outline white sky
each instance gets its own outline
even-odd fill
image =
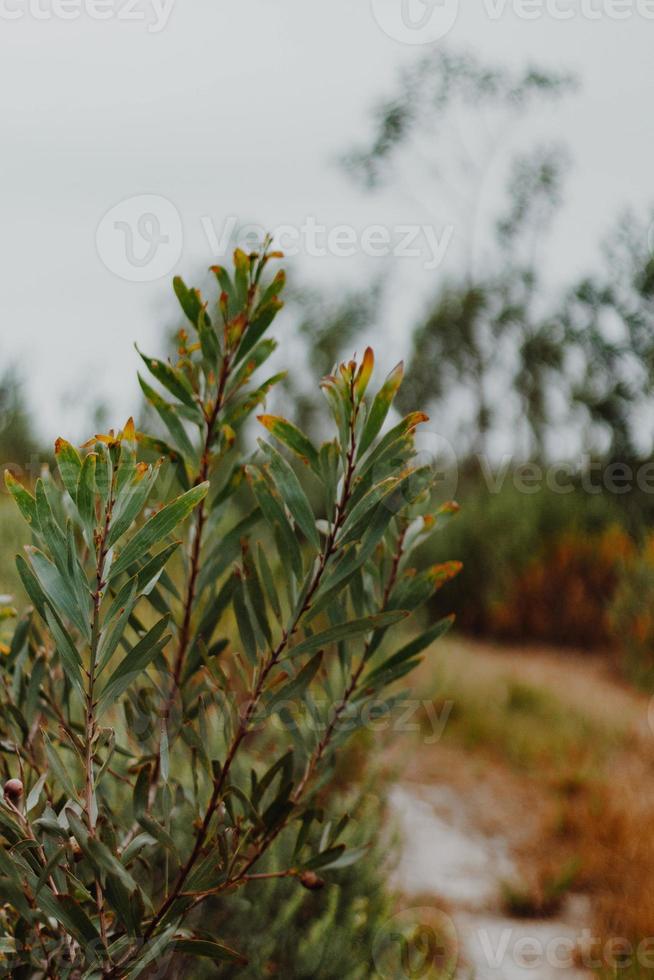
[[[0,99],[2,119],[0,257],[2,273],[1,363],[19,361],[29,378],[28,391],[45,437],[85,435],[90,407],[99,397],[109,400],[119,424],[137,403],[135,340],[151,354],[159,348],[157,336],[170,311],[169,280],[176,271],[189,278],[214,260],[200,218],[208,215],[217,231],[228,214],[271,227],[302,222],[308,214],[327,225],[422,221],[416,206],[391,193],[367,198],[335,164],[336,157],[366,132],[369,109],[379,97],[393,92],[397,68],[430,50],[388,38],[363,0],[178,0],[163,31],[148,32],[151,0],[138,0],[148,20],[39,19],[27,8],[37,0],[0,0],[0,11],[24,9],[21,18],[0,18]],[[654,150],[652,104],[654,89],[654,22],[633,11],[624,22],[609,17],[525,20],[508,11],[499,19],[490,19],[481,0],[461,0],[463,7],[447,41],[452,47],[469,46],[491,61],[522,65],[530,60],[580,73],[583,89],[554,112],[530,122],[527,134],[557,137],[569,143],[574,163],[563,213],[555,228],[549,268],[553,281],[563,281],[593,264],[598,243],[623,205],[644,209],[653,199]],[[169,274],[153,282],[128,282],[107,268],[96,250],[96,229],[104,214],[121,200],[146,193],[170,200],[181,216],[184,247]],[[355,281],[362,267],[356,260],[328,257],[305,262],[309,275],[324,282]],[[384,355],[401,347],[408,322],[385,336]]]

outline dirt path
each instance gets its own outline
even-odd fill
[[[476,980],[525,980],[537,976],[539,980],[579,980],[590,975],[575,966],[575,951],[583,929],[589,926],[589,905],[582,897],[568,902],[557,917],[545,920],[512,919],[502,912],[502,883],[515,875],[516,869],[507,838],[481,830],[467,800],[459,791],[445,785],[429,786],[402,782],[391,791],[390,804],[401,833],[401,854],[393,883],[408,900],[426,904],[426,896],[451,918],[458,938],[458,976],[474,976]]]
[[[454,924],[460,952],[457,976],[473,976],[478,980],[527,980],[578,980],[592,975],[580,967],[578,951],[594,922],[590,898],[571,892],[548,918],[513,918],[507,914],[506,888],[543,860],[538,841],[546,841],[557,816],[558,800],[542,772],[528,767],[520,771],[493,754],[493,746],[466,747],[447,737],[447,725],[444,737],[433,744],[419,737],[396,743],[391,762],[397,779],[390,796],[390,806],[400,833],[400,858],[393,882],[403,895],[405,905],[431,903],[448,915]],[[651,757],[654,744],[649,700],[617,680],[605,659],[572,653],[563,654],[543,649],[509,649],[455,640],[444,655],[472,677],[477,688],[495,691],[497,681],[518,683],[554,696],[559,704],[610,733],[619,731],[629,744],[628,766],[640,766],[644,756]],[[432,667],[425,665],[417,682],[424,692],[430,690]],[[454,697],[453,711],[459,710]]]

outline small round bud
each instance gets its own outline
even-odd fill
[[[12,778],[5,782],[3,789],[5,798],[15,805],[19,801],[23,794],[23,784],[21,780],[16,778]]]
[[[322,889],[325,883],[315,872],[309,870],[301,873],[299,877],[300,882],[306,889],[314,891]]]

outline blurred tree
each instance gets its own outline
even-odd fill
[[[471,417],[463,423],[463,445],[468,452],[484,452],[495,424],[510,411],[520,422],[517,428],[525,455],[542,455],[550,410],[548,394],[562,365],[564,330],[556,318],[544,314],[540,295],[539,254],[545,235],[562,200],[562,182],[568,158],[560,147],[540,147],[509,162],[509,202],[494,229],[480,228],[482,198],[492,159],[506,146],[508,129],[535,104],[562,97],[575,84],[572,76],[531,67],[521,73],[487,65],[473,55],[441,50],[422,59],[401,74],[397,94],[375,110],[373,140],[344,157],[349,172],[371,189],[389,181],[416,187],[445,191],[457,212],[457,234],[465,240],[466,260],[458,278],[441,283],[415,331],[402,410],[419,403],[441,403],[453,386],[472,407]]]
[[[568,295],[561,316],[565,334],[571,400],[579,421],[586,431],[586,441],[612,460],[628,461],[652,454],[651,424],[643,424],[652,408],[651,399],[654,392],[654,258],[651,247],[652,214],[647,221],[638,221],[632,214],[625,214],[605,248],[606,262],[603,269],[575,285]]]
[[[11,365],[0,376],[0,464],[2,468],[10,463],[23,468],[30,464],[32,458],[38,455],[42,448],[36,433],[33,419],[25,397],[22,380],[16,368]]]
[[[559,296],[549,294],[543,279],[544,249],[553,220],[563,202],[563,181],[568,163],[564,148],[542,145],[508,160],[507,202],[494,228],[481,204],[492,163],[507,144],[511,126],[528,111],[567,94],[575,84],[572,76],[531,67],[521,72],[487,65],[475,56],[440,49],[402,71],[397,92],[374,110],[372,138],[343,158],[348,171],[370,189],[390,183],[416,197],[425,191],[444,194],[457,211],[457,237],[465,242],[465,259],[459,275],[440,282],[414,332],[407,377],[400,401],[402,411],[431,402],[451,424],[452,390],[465,417],[448,434],[463,455],[487,452],[491,438],[500,430],[512,439],[514,452],[528,459],[560,454],[559,437],[563,430],[595,457],[630,461],[652,452],[651,439],[643,439],[643,424],[654,390],[654,259],[652,249],[652,225],[625,216],[607,247],[607,265]]]
[[[452,386],[466,390],[475,408],[463,443],[469,452],[486,452],[489,433],[500,418],[506,426],[507,408],[513,412],[515,432],[523,431],[522,448],[526,455],[543,456],[545,449],[545,437],[552,410],[550,403],[563,364],[565,333],[560,323],[542,309],[539,250],[561,199],[562,181],[566,166],[566,155],[557,148],[541,148],[514,161],[510,174],[508,206],[496,226],[494,262],[485,275],[472,279],[469,274],[440,287],[425,318],[416,326],[409,363],[407,393],[404,397],[403,410],[414,403],[438,402]]]
[[[456,210],[457,236],[465,242],[471,267],[479,246],[478,228],[485,185],[491,179],[493,162],[508,150],[515,125],[534,107],[559,99],[572,90],[576,83],[573,75],[549,71],[535,65],[519,72],[489,65],[473,54],[454,52],[445,48],[430,53],[400,73],[396,94],[381,102],[373,112],[373,129],[370,140],[364,145],[353,149],[343,157],[343,164],[352,177],[371,189],[391,183],[430,213],[438,197],[439,210],[446,206]]]

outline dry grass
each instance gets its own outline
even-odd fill
[[[654,804],[651,791],[653,773],[651,766],[644,783],[634,771],[619,770],[607,775],[604,781],[588,787],[568,800],[563,809],[561,825],[553,831],[553,841],[563,841],[566,848],[574,851],[579,861],[578,885],[591,895],[598,927],[603,936],[620,936],[635,942],[654,935]]]

